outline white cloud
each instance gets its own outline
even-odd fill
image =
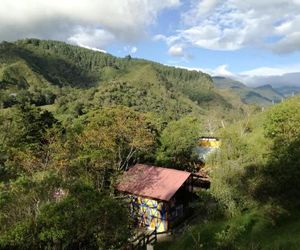
[[[78,46],[91,50],[103,53],[107,53],[107,51],[105,50],[99,49],[94,47],[90,47],[82,44],[77,44]]]
[[[176,57],[183,57],[185,55],[183,47],[179,45],[174,45],[170,47],[168,51],[169,54]]]
[[[130,51],[133,55],[134,54],[137,52],[138,48],[134,46],[134,48],[133,46]]]
[[[213,74],[219,76],[230,77],[234,77],[234,74],[233,73],[229,71],[228,66],[229,65],[221,65],[219,66],[215,69],[213,70]]]
[[[292,32],[292,33],[287,35],[275,44],[271,46],[273,50],[274,51],[278,53],[289,53],[300,50],[300,31],[298,32]]]
[[[229,73],[226,75],[227,72],[220,72],[217,68],[212,70],[213,75],[220,76],[228,77],[242,82],[249,86],[253,86],[254,87],[269,84],[273,86],[284,86],[282,85],[291,86],[300,86],[300,64],[296,64],[294,65],[288,65],[276,67],[261,67],[250,70],[237,73],[230,72],[227,67],[225,68]]]
[[[49,39],[70,40],[77,43],[84,40],[88,42],[85,46],[96,45],[102,47],[106,45],[105,42],[110,42],[111,40],[106,38],[108,33],[113,38],[125,42],[130,42],[135,41],[145,35],[147,26],[154,23],[159,12],[167,8],[171,8],[180,4],[179,0],[166,0],[162,1],[156,0],[110,0],[109,3],[105,0],[53,0],[49,1],[33,0],[1,0],[0,17],[0,40],[13,40],[28,37],[46,38]],[[101,39],[98,34],[101,31],[106,37]],[[92,39],[94,38],[99,41],[99,45]],[[78,33],[79,28],[84,31]]]
[[[176,65],[175,67],[204,72],[212,76],[221,76],[230,78],[241,82],[249,86],[254,87],[269,84],[273,86],[300,86],[300,64],[296,64],[294,65],[288,65],[276,67],[263,67],[257,68],[247,71],[236,73],[230,71],[228,65],[220,65],[215,68],[193,68]]]
[[[201,1],[193,1],[191,5],[191,7],[187,12],[182,14],[182,18],[185,24],[196,24],[198,19],[205,17],[210,14],[210,12],[214,10],[214,9],[220,1],[221,0],[203,0]]]
[[[228,65],[220,65],[215,68],[209,68],[193,67],[189,67],[178,65],[173,65],[171,64],[166,66],[171,66],[179,68],[181,68],[193,71],[198,71],[206,73],[212,76],[220,76],[234,78],[236,77],[236,74],[235,74],[228,69]]]
[[[165,41],[170,48],[175,43],[179,43],[214,50],[236,50],[245,47],[259,47],[271,50],[277,53],[288,53],[300,50],[300,5],[299,0],[253,0],[249,1],[239,0],[229,0],[225,1],[217,0],[197,0],[191,1],[190,9],[182,15],[183,28],[174,32],[170,37],[160,36],[158,38]]]
[[[291,65],[276,67],[261,67],[254,69],[246,71],[245,71],[238,73],[241,75],[245,75],[253,77],[256,76],[272,76],[276,75],[278,76],[283,75],[289,73],[300,72],[300,64],[294,64],[296,65]]]
[[[181,38],[179,37],[181,36],[170,36],[168,37],[162,34],[158,34],[154,36],[153,39],[155,41],[162,41],[166,42],[166,44],[170,46],[170,45],[174,43]]]
[[[134,46],[130,47],[132,46],[124,46],[123,49],[124,52],[131,54],[135,54],[138,50],[138,48]]]
[[[74,35],[68,38],[68,41],[75,44],[83,47],[96,48],[96,47],[101,48],[105,47],[105,45],[110,43],[115,39],[114,35],[105,30],[101,29],[86,29],[79,27],[81,28],[78,28]]]

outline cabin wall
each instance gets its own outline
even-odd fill
[[[157,232],[164,232],[168,230],[168,223],[167,204],[163,202],[145,198],[141,197],[131,196],[131,207],[134,218],[137,218],[139,224],[151,230],[157,229]]]

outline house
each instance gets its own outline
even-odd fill
[[[209,155],[214,152],[215,152],[219,149],[221,145],[221,141],[219,138],[213,137],[200,137],[198,140],[198,144],[195,149],[195,151],[198,155],[199,160],[204,163]]]
[[[166,168],[159,167],[140,164],[137,164],[124,173],[116,187],[119,192],[125,193],[130,200],[132,214],[136,217],[136,222],[145,227],[151,230],[155,229],[159,232],[168,232],[176,222],[177,221],[184,216],[188,209],[188,202],[193,188],[192,185],[192,176],[189,172]]]
[[[215,137],[200,137],[198,141],[199,146],[204,147],[215,148],[219,148],[221,145],[221,140],[219,138]]]

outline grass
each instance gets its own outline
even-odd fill
[[[228,220],[223,219],[206,223],[200,223],[193,226],[180,236],[176,236],[171,240],[158,243],[155,247],[156,250],[173,250],[196,249],[252,249],[289,250],[300,249],[300,212],[295,212],[288,216],[284,216],[274,225],[266,218],[261,210],[256,210]],[[220,234],[222,231],[227,233]]]
[[[55,104],[51,104],[47,105],[44,105],[39,107],[43,110],[46,110],[50,112],[54,112],[53,113],[56,111],[57,107]]]

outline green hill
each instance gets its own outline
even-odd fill
[[[79,115],[89,109],[107,105],[125,105],[139,111],[154,111],[168,117],[179,117],[189,113],[193,113],[202,116],[214,109],[222,115],[224,111],[234,109],[231,101],[221,94],[214,87],[210,76],[201,72],[171,67],[145,60],[128,57],[122,58],[115,57],[109,54],[98,52],[56,41],[49,41],[33,39],[28,39],[10,43],[4,42],[0,44],[0,106],[9,107],[25,100],[39,106],[55,105],[57,110],[65,114],[69,112]]]

